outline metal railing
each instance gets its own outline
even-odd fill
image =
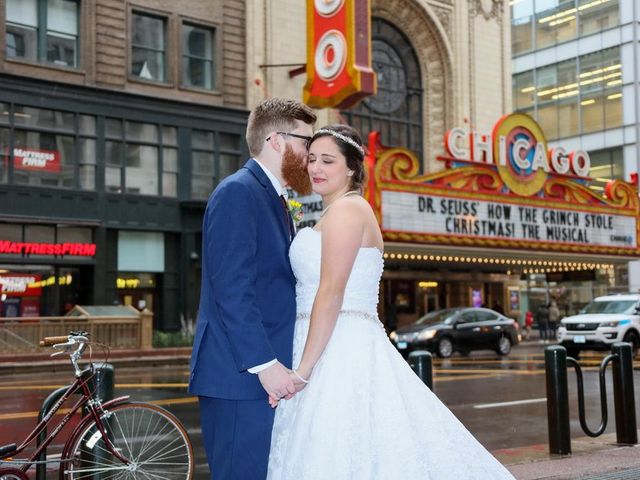
[[[93,341],[107,344],[114,348],[151,348],[152,342],[153,314],[146,309],[136,317],[99,317],[95,316],[53,317],[30,317],[0,318],[0,348],[6,352],[26,352],[39,350],[38,346],[40,339],[49,336],[60,336],[67,335],[69,331],[84,331],[88,332]]]

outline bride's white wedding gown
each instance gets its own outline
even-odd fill
[[[270,454],[268,480],[392,480],[396,479],[469,480],[490,480],[513,479],[512,475],[487,451],[475,439],[457,419],[419,379],[390,342],[377,316],[378,290],[383,268],[382,254],[377,248],[361,248],[357,256],[345,292],[343,306],[332,336],[305,389],[288,401],[281,401],[276,411]],[[297,281],[297,318],[294,338],[293,365],[297,367],[301,359],[309,324],[309,316],[320,279],[321,233],[307,227],[296,235],[290,249],[290,259]]]

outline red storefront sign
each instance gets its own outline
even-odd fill
[[[307,0],[307,80],[303,93],[305,103],[313,107],[347,108],[355,104],[363,98],[376,93],[377,85],[376,76],[372,69],[371,58],[370,0]]]
[[[13,149],[14,163],[14,168],[20,170],[36,171],[55,172],[60,172],[61,170],[60,154],[58,151],[42,150],[21,147],[17,147]]]
[[[19,242],[0,240],[0,254],[24,254],[33,255],[76,256],[91,257],[95,256],[96,250],[96,244],[72,243],[41,243]]]
[[[41,276],[36,274],[8,273],[10,274],[0,274],[0,292],[9,297],[32,297],[41,296],[42,290],[40,284]]]

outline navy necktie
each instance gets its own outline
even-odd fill
[[[284,195],[280,195],[280,196],[283,206],[285,216],[285,220],[287,224],[289,232],[290,238],[291,240],[295,235],[295,228],[293,222],[293,220],[289,211],[288,205]]]

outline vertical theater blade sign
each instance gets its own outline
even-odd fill
[[[376,76],[371,67],[371,43],[370,0],[307,0],[307,81],[304,87],[304,100],[307,105],[318,108],[348,108],[367,96],[376,94]]]

